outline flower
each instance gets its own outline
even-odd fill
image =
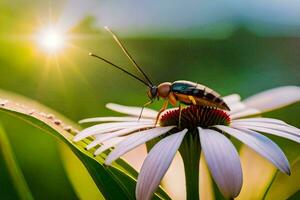
[[[288,160],[283,152],[276,143],[260,133],[270,134],[285,138],[300,143],[300,129],[292,126],[280,120],[276,119],[260,117],[261,113],[287,105],[296,102],[300,100],[300,88],[295,86],[287,86],[266,91],[253,96],[241,101],[239,95],[235,94],[224,97],[223,99],[230,108],[229,112],[215,108],[202,106],[188,106],[182,110],[180,124],[179,119],[180,112],[178,108],[169,109],[163,112],[159,120],[159,124],[154,127],[154,123],[158,112],[150,109],[145,109],[140,120],[136,120],[142,108],[137,107],[130,107],[114,104],[106,104],[109,109],[129,115],[124,117],[108,117],[92,118],[83,120],[80,122],[110,122],[95,125],[84,130],[74,137],[74,141],[79,141],[87,137],[94,136],[94,141],[87,145],[87,150],[99,145],[98,149],[93,154],[98,155],[105,151],[114,147],[106,159],[105,164],[109,165],[114,161],[131,150],[155,138],[161,139],[152,148],[144,161],[140,172],[138,178],[136,189],[136,196],[138,200],[150,199],[158,186],[169,167],[176,153],[181,147],[188,136],[192,137],[195,143],[194,148],[201,148],[211,174],[224,197],[231,198],[238,196],[242,186],[242,171],[238,153],[236,149],[228,137],[233,137],[242,142],[275,165],[281,171],[289,175],[291,173]]]

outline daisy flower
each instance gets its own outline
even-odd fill
[[[136,199],[141,200],[147,200],[151,198],[169,167],[177,151],[179,151],[183,160],[185,168],[188,199],[199,198],[198,186],[200,153],[202,152],[215,183],[225,198],[231,199],[237,197],[242,187],[242,170],[238,153],[229,137],[233,137],[240,141],[268,160],[283,173],[290,175],[290,166],[287,158],[278,145],[264,135],[267,134],[276,135],[300,143],[300,130],[278,119],[261,117],[261,113],[291,104],[300,100],[300,88],[295,86],[287,86],[265,91],[241,101],[240,96],[236,94],[225,96],[223,99],[232,111],[226,111],[211,107],[201,106],[188,106],[182,109],[180,127],[179,126],[179,108],[174,108],[164,111],[160,117],[158,124],[154,127],[155,120],[158,112],[151,109],[144,109],[141,119],[137,120],[141,110],[141,107],[130,107],[109,103],[106,108],[128,115],[121,117],[104,117],[85,119],[80,122],[105,122],[85,129],[74,137],[75,142],[91,136],[95,139],[85,148],[89,149],[97,147],[94,154],[98,155],[107,150],[111,150],[104,164],[109,165],[126,153],[139,146],[155,139],[157,141],[151,149],[143,163],[138,177],[136,189]],[[194,187],[195,191],[188,191],[190,187]]]

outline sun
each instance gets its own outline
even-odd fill
[[[66,43],[66,37],[64,33],[57,30],[53,28],[48,28],[40,31],[38,35],[38,39],[37,41],[40,47],[44,50],[50,53],[55,53],[61,50],[65,47]]]

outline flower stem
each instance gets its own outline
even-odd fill
[[[189,200],[199,200],[199,167],[201,148],[198,134],[188,133],[187,132],[186,136],[183,141],[179,150],[180,153],[183,160],[185,173],[186,183],[186,199]]]

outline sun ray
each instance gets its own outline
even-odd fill
[[[37,41],[42,49],[50,53],[56,52],[62,50],[65,46],[66,41],[66,37],[64,33],[61,32],[52,27],[49,27],[49,28],[42,30],[41,30],[39,34],[38,32]]]

